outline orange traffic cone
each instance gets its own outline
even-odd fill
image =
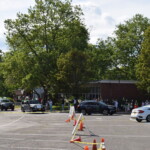
[[[96,140],[94,138],[93,143],[92,150],[97,150]],[[95,143],[95,144],[94,145],[94,143]]]
[[[75,118],[73,126],[75,126],[77,122],[77,120]]]
[[[81,137],[78,138],[70,141],[70,143],[74,143],[76,141],[81,142]]]
[[[80,121],[80,125],[78,130],[81,131],[83,131],[83,125],[82,121]]]
[[[84,146],[84,150],[89,150],[89,147],[88,146]]]
[[[74,120],[75,116],[75,115],[74,111],[71,117],[70,116],[71,120]]]
[[[101,144],[100,148],[102,149],[99,150],[106,150],[106,148],[104,142],[104,138],[101,139]]]
[[[66,120],[64,121],[66,122],[70,122],[70,118]]]
[[[83,128],[85,128],[83,120],[82,122]]]

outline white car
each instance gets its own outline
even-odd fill
[[[131,119],[136,119],[137,122],[141,122],[143,120],[147,120],[145,121],[150,122],[150,105],[145,105],[147,106],[140,107],[132,110],[131,117]]]

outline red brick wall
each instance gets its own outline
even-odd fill
[[[146,99],[146,95],[137,89],[135,84],[121,83],[101,83],[100,88],[101,86],[101,93],[102,99],[122,99],[123,97],[130,100],[131,99],[137,100],[139,99],[143,100]]]

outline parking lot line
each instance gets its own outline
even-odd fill
[[[13,121],[9,123],[2,125],[0,125],[0,129],[2,127],[9,126],[19,121],[24,118],[25,115],[22,116],[16,120]]]
[[[12,147],[14,146],[8,148],[11,149],[20,149],[18,150],[23,149],[28,150],[26,149],[34,150],[32,149],[37,150],[70,150],[68,149],[65,148],[65,149],[51,148],[41,148],[37,147],[33,148],[34,147]],[[7,148],[9,147],[2,146],[0,146],[0,148]]]

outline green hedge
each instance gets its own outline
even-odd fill
[[[62,110],[62,106],[52,106],[52,109],[55,110]],[[68,110],[68,106],[64,106],[64,110]]]

